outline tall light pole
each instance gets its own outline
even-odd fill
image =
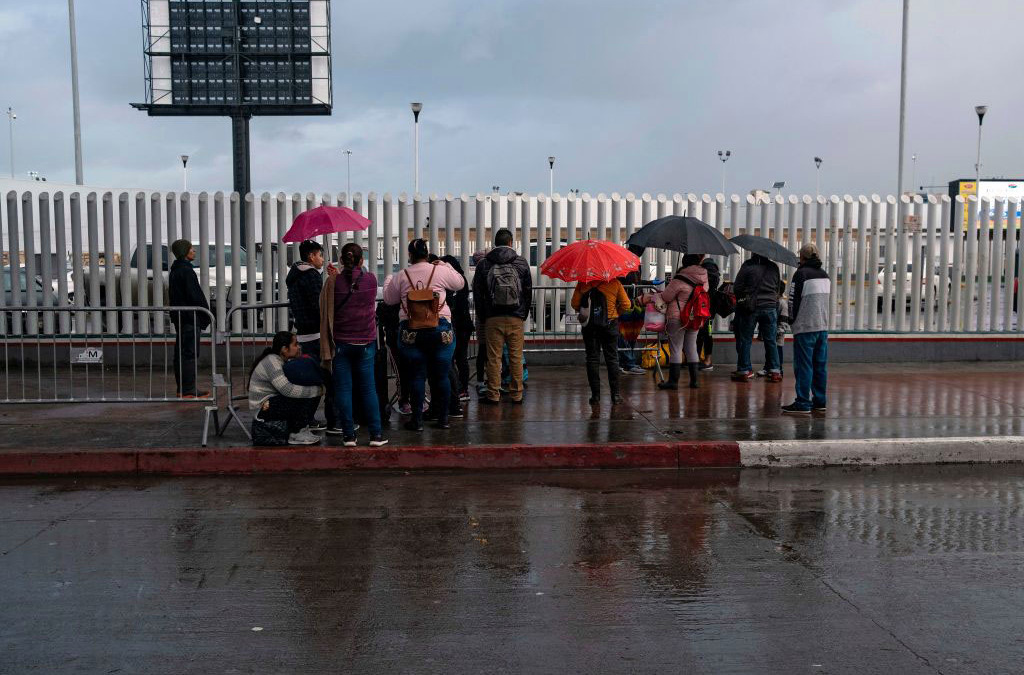
[[[911,191],[915,192],[917,191],[916,184],[916,161],[917,157],[916,154],[912,154],[911,158],[912,162],[912,172]]]
[[[821,157],[815,156],[814,161],[816,169],[816,198],[820,196],[820,167],[823,161]]]
[[[906,93],[907,44],[909,0],[903,0],[902,29],[901,72],[900,106],[899,119],[898,182],[897,199],[903,194],[903,176],[905,133],[905,115]]]
[[[347,149],[343,152],[346,156],[347,171],[346,194],[348,199],[351,199],[351,155],[354,153],[349,149]]]
[[[414,102],[410,104],[414,117],[414,194],[419,194],[419,132],[418,119],[423,106],[421,102]]]
[[[179,156],[183,166],[183,192],[188,192],[187,181],[187,164],[189,156],[183,154]]]
[[[75,155],[75,173],[77,185],[84,185],[81,134],[77,54],[77,47],[74,6],[74,0],[68,0],[69,25],[70,37],[70,50],[72,93]]]
[[[555,156],[548,156],[549,170],[549,197],[553,196],[553,169],[555,160]]]
[[[719,150],[717,154],[719,159],[722,163],[722,193],[725,197],[726,183],[726,169],[725,164],[731,156],[731,150]],[[726,203],[728,203],[728,199],[726,199]]]
[[[978,131],[977,151],[976,172],[976,194],[981,194],[978,191],[978,184],[980,180],[981,152],[982,128],[983,119],[987,111],[987,106],[980,105],[975,107],[975,111],[978,117],[979,124]]]
[[[15,170],[14,153],[13,126],[14,121],[18,117],[9,105],[7,111],[7,115],[9,118],[9,142],[10,164],[10,175],[13,180],[14,177]]]

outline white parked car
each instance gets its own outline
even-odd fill
[[[889,286],[892,299],[891,306],[895,310],[897,297],[897,281],[895,265],[889,265],[888,272],[884,268],[878,272],[876,281],[877,285],[877,310],[881,311],[883,307],[885,284]],[[913,266],[910,262],[905,267],[904,299],[907,306],[912,302],[913,284]],[[932,297],[938,302],[938,290],[941,282],[939,274],[932,274]],[[923,275],[920,280],[921,287],[920,292],[921,301],[924,302],[926,298],[926,279]]]

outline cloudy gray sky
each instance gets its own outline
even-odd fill
[[[894,192],[897,156],[901,1],[897,0],[542,0],[386,0],[379,2],[332,0],[334,111],[331,117],[254,118],[252,184],[257,191],[341,191],[345,184],[343,148],[353,149],[353,190],[412,191],[412,127],[408,101],[421,100],[421,191],[476,193],[497,184],[504,190],[547,191],[547,155],[556,155],[556,192],[717,192],[722,178],[716,150],[729,148],[728,191],[737,193],[785,179],[795,193],[814,193],[813,155],[823,156],[822,192],[855,193]],[[1023,90],[1020,75],[1024,51],[1019,35],[1024,12],[1021,0],[911,0],[906,183],[910,183],[910,153],[917,153],[917,184],[941,183],[973,174],[977,122],[972,106],[986,103],[984,174],[1024,177]],[[189,153],[191,188],[230,189],[230,121],[220,118],[152,119],[128,106],[143,99],[141,8],[138,0],[77,0],[85,178],[89,185],[179,189],[179,154]],[[38,170],[52,180],[74,182],[66,0],[0,0],[0,104],[16,109],[16,170]],[[7,134],[0,134],[0,165],[7,169]]]

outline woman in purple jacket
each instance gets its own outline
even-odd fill
[[[376,308],[377,282],[376,276],[362,268],[362,247],[353,242],[345,245],[341,252],[342,271],[335,278],[333,337],[336,347],[333,369],[336,405],[343,432],[343,445],[356,446],[356,439],[353,409],[353,396],[360,396],[361,410],[365,413],[370,434],[370,446],[379,447],[389,442],[383,436],[376,388],[374,368],[377,341]]]

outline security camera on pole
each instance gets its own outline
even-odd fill
[[[820,197],[820,167],[823,161],[821,157],[815,156],[814,161],[816,168],[816,197]]]
[[[187,163],[190,156],[183,154],[179,156],[183,166],[183,192],[188,192],[187,173]]]
[[[414,102],[410,104],[414,117],[414,194],[419,194],[420,190],[419,185],[419,129],[418,122],[420,113],[424,105],[419,102]]]
[[[731,156],[731,150],[718,150],[718,157],[722,163],[722,193],[725,197],[726,185],[726,169],[725,164]],[[725,200],[728,204],[728,199]]]
[[[549,170],[549,197],[553,195],[553,171],[554,163],[556,158],[553,156],[548,156]]]

